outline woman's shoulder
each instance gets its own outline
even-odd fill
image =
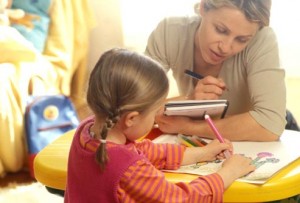
[[[195,34],[200,22],[200,20],[199,16],[176,16],[174,17],[167,17],[162,20],[158,25],[154,32],[155,35],[160,36],[168,42],[172,43],[170,44],[176,43],[174,42],[179,43],[185,41],[182,39],[192,39],[193,41],[193,37]],[[171,45],[170,45],[170,47],[175,47]]]
[[[201,19],[200,17],[195,15],[189,16],[190,15],[186,15],[184,16],[169,16],[164,18],[163,20],[164,20],[169,23],[172,24],[184,24],[184,25],[188,24],[199,23],[200,19]]]
[[[271,35],[275,35],[275,32],[272,27],[268,26],[267,26],[263,27],[263,28],[259,30],[257,34],[260,35],[265,35],[266,36]]]
[[[264,27],[256,33],[256,34],[251,41],[247,46],[239,55],[247,56],[248,60],[253,59],[254,61],[255,57],[266,55],[267,57],[266,53],[269,53],[268,56],[273,55],[274,57],[278,57],[278,44],[276,34],[272,28],[270,27]]]
[[[163,18],[159,24],[160,26],[170,28],[170,29],[173,28],[181,29],[189,27],[193,28],[193,27],[197,28],[200,22],[201,18],[198,16],[171,16],[169,17],[165,17],[164,20]]]
[[[272,28],[267,26],[258,31],[254,37],[249,45],[251,45],[249,46],[257,44],[260,45],[263,43],[264,44],[277,44],[277,39],[276,34]]]

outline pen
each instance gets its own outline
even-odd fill
[[[204,78],[203,76],[199,74],[194,72],[187,69],[183,72],[186,74],[196,79],[200,80]],[[225,87],[225,88],[222,89],[225,90],[229,91],[229,89]]]
[[[199,74],[194,72],[187,69],[183,72],[186,74],[194,78],[199,80],[205,78],[203,76]]]
[[[213,123],[209,115],[205,114],[204,119],[205,117],[205,119],[209,125],[210,127],[213,131],[217,138],[221,143],[225,143],[225,142],[222,136],[217,129]],[[229,158],[230,156],[230,154],[228,150],[225,150],[224,152],[225,158]]]

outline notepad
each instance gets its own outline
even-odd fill
[[[169,101],[169,102],[165,104],[165,109],[164,114],[168,116],[185,116],[199,118],[204,119],[204,115],[207,114],[214,118],[216,117],[223,118],[225,115],[228,108],[229,104],[228,100],[179,100],[177,101]]]

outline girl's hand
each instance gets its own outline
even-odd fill
[[[203,147],[187,147],[185,151],[182,163],[182,165],[186,165],[195,163],[200,162],[213,161],[217,159],[223,159],[225,154],[221,153],[225,150],[229,150],[231,153],[232,151],[232,145],[228,140],[224,141],[227,143],[221,143],[217,140],[214,140],[210,142],[210,143]]]
[[[256,168],[255,166],[251,164],[252,159],[245,157],[244,156],[235,154],[230,157],[223,162],[222,167],[217,173],[222,177],[224,183],[224,187],[226,188],[236,179],[246,175],[251,172],[255,170]]]
[[[222,79],[213,77],[211,76],[206,76],[206,77],[198,81],[196,86],[195,87],[193,94],[191,95],[191,99],[199,99],[212,100],[219,99],[219,97],[224,93],[222,92],[226,89],[226,85]]]
[[[233,151],[233,147],[232,144],[229,140],[225,139],[225,143],[220,143],[219,140],[215,139],[216,140],[212,140],[209,144],[204,147],[205,153],[203,157],[206,159],[201,161],[212,161],[218,159],[224,159],[225,157],[224,153],[223,152],[224,150],[228,150],[232,155]]]

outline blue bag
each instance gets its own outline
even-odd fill
[[[25,123],[27,144],[28,148],[29,168],[31,176],[34,177],[33,164],[34,159],[37,153],[60,136],[66,132],[77,127],[79,124],[79,120],[75,109],[71,101],[67,96],[63,95],[49,95],[45,96],[30,96],[26,109],[25,116]]]

